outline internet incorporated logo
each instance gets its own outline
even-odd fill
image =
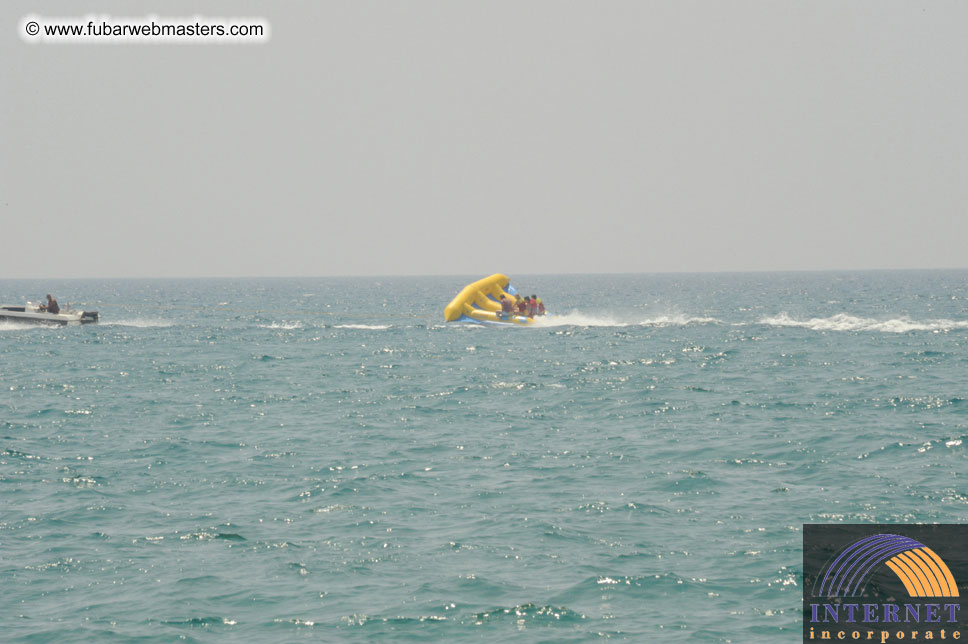
[[[910,641],[961,640],[963,627],[960,598],[964,590],[956,580],[968,577],[965,548],[968,543],[968,525],[909,526],[843,525],[804,525],[804,588],[813,590],[804,594],[804,641],[832,640],[851,641]]]
[[[959,593],[954,579],[948,567],[934,551],[916,540],[896,534],[879,534],[859,540],[845,548],[827,569],[814,595],[828,597],[861,596],[868,580],[879,565],[884,564],[897,575],[911,597],[958,597]]]

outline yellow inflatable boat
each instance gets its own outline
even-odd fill
[[[503,316],[500,301],[501,294],[512,298],[518,293],[510,283],[509,278],[502,274],[494,274],[466,286],[447,306],[444,312],[446,321],[453,321],[505,326],[510,325],[526,326],[534,323],[534,319],[520,315]]]

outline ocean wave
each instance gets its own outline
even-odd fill
[[[15,331],[32,329],[43,328],[51,328],[41,324],[26,323],[3,320],[0,323],[0,332],[5,331]]]
[[[961,329],[968,329],[968,321],[960,321],[945,319],[939,319],[918,321],[905,317],[880,320],[855,316],[845,313],[840,313],[824,318],[812,318],[804,320],[792,318],[786,313],[780,313],[779,315],[760,319],[758,323],[772,326],[785,327],[795,327],[818,331],[871,331],[889,333],[902,333],[914,331],[923,331],[940,332]]]
[[[290,323],[288,322],[278,323],[274,322],[269,324],[259,324],[258,327],[264,329],[287,330],[303,329],[303,324],[300,322],[294,322]]]
[[[102,322],[100,326],[119,326],[141,328],[166,328],[174,326],[174,323],[168,320],[152,318],[137,318],[131,319],[117,320],[108,322]]]
[[[385,330],[390,328],[390,325],[377,325],[355,324],[342,324],[338,325],[335,325],[331,328],[344,329],[373,330]]]
[[[535,623],[551,624],[556,623],[576,623],[586,619],[586,615],[565,606],[554,606],[531,602],[520,604],[510,607],[497,607],[475,614],[475,624],[481,624],[493,619],[509,618],[519,622],[526,620]]]
[[[713,317],[697,316],[691,316],[680,314],[674,314],[660,315],[643,319],[621,319],[612,315],[588,314],[578,311],[574,311],[565,314],[536,318],[534,326],[541,327],[574,326],[591,327],[630,327],[637,326],[660,327],[673,327],[708,324],[722,324],[721,320]]]

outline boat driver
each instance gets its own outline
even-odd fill
[[[57,302],[51,295],[52,294],[47,294],[47,303],[43,304],[39,307],[40,311],[45,311],[54,314],[59,314],[59,306]]]

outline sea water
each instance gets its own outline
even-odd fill
[[[474,276],[419,278],[1,281],[0,300],[13,305],[47,294],[101,312],[101,324],[60,329],[0,323],[0,625],[4,642],[285,642],[308,641],[582,642],[600,639],[643,642],[793,642],[801,636],[801,525],[812,522],[965,522],[968,406],[968,272],[894,272],[516,277],[519,290],[540,295],[554,315],[529,328],[487,328],[443,323],[442,308]]]

